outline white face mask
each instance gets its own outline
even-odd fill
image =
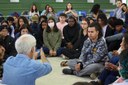
[[[54,26],[54,22],[50,23],[48,23],[48,26],[51,28],[55,27]]]

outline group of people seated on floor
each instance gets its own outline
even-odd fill
[[[91,10],[91,15],[93,16],[88,17],[84,17],[80,23],[77,20],[78,15],[72,7],[72,3],[68,3],[64,12],[59,15],[59,17],[52,15],[56,13],[51,13],[51,9],[54,12],[53,8],[48,5],[45,9],[40,16],[35,5],[32,8],[30,13],[31,19],[29,19],[25,16],[19,16],[15,13],[5,19],[1,20],[0,24],[0,62],[1,60],[0,67],[0,73],[3,83],[9,85],[17,85],[18,82],[22,82],[18,85],[34,85],[36,78],[40,77],[47,74],[52,70],[51,66],[48,62],[45,55],[52,57],[58,56],[68,60],[63,61],[59,64],[62,66],[69,66],[69,68],[65,68],[61,71],[65,74],[75,75],[80,77],[89,75],[93,80],[98,76],[99,81],[91,81],[90,83],[86,82],[78,82],[73,85],[108,85],[112,83],[116,85],[115,83],[127,83],[127,60],[128,34],[127,29],[128,19],[128,10],[127,5],[118,0],[117,3],[117,8],[114,13],[113,17],[107,18],[106,14],[101,11],[99,3],[94,5]],[[36,63],[33,59],[41,59],[43,63]],[[28,67],[24,66],[28,63]],[[22,72],[26,72],[26,74],[22,74]],[[122,15],[124,17],[118,17]],[[21,77],[16,75],[21,75]],[[3,67],[4,61],[5,63]],[[114,83],[112,82],[117,81]],[[34,74],[36,75],[31,75]]]

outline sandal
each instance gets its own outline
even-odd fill
[[[67,63],[69,61],[62,61],[60,64],[61,68],[62,67],[68,66]]]

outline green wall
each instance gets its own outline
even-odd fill
[[[18,0],[21,2],[17,3],[10,3],[10,0],[0,0],[0,12],[4,14],[4,15],[8,15],[13,12],[15,12],[15,11],[20,13],[25,10],[29,11],[30,8],[33,3],[37,5],[37,6],[40,11],[44,10],[45,5],[48,4],[52,6],[53,6],[53,7],[55,10],[57,12],[61,10],[64,10],[66,6],[66,3],[71,2],[73,4],[73,8],[76,10],[86,10],[89,14],[89,11],[94,3],[87,3],[87,0],[64,0],[63,4],[62,2],[55,2],[55,0]],[[112,9],[116,7],[108,2],[110,1],[108,0],[95,0],[95,3],[99,3],[100,4],[102,9]]]

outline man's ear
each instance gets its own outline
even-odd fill
[[[32,47],[31,51],[32,53],[35,52],[35,47]]]

